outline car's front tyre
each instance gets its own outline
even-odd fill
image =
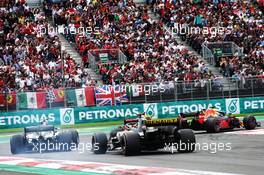
[[[24,152],[25,150],[25,140],[23,136],[21,135],[15,135],[11,137],[10,142],[11,153],[14,154],[19,154]]]
[[[206,131],[209,133],[216,133],[220,132],[220,126],[218,122],[217,118],[213,117],[208,117],[206,120],[205,124],[206,128]]]
[[[105,133],[95,133],[92,137],[92,152],[94,152],[96,154],[105,154],[107,150],[107,146],[108,142],[107,137]]]
[[[245,128],[245,129],[250,130],[255,129],[257,125],[256,118],[253,116],[247,116],[243,118],[243,124]]]

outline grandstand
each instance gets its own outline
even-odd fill
[[[153,10],[161,16],[163,22],[172,28],[176,24],[180,24],[190,26],[195,26],[200,28],[207,27],[223,27],[224,31],[222,34],[212,32],[207,35],[201,35],[192,33],[190,34],[181,34],[182,39],[186,40],[197,52],[201,52],[202,46],[203,43],[214,42],[220,42],[229,41],[234,43],[243,48],[244,54],[240,55],[235,54],[227,56],[227,57],[219,55],[215,60],[216,66],[220,67],[224,76],[232,77],[240,79],[249,76],[263,76],[263,69],[264,71],[263,63],[264,59],[263,54],[264,53],[263,48],[263,4],[259,1],[213,1],[214,3],[207,1],[185,1],[181,4],[182,1],[178,1],[174,4],[170,3],[165,4],[158,0],[156,3],[152,4]]]
[[[148,95],[144,92],[134,94],[127,90],[128,99],[123,103],[166,101],[193,99],[204,99],[224,97],[263,95],[264,81],[264,62],[263,5],[262,1],[212,1],[208,0],[162,1],[147,1],[147,4],[136,4],[133,0],[115,1],[46,1],[38,8],[30,8],[25,1],[1,1],[0,25],[0,48],[0,89],[1,97],[0,106],[5,110],[11,106],[9,102],[10,98],[15,99],[16,110],[19,102],[18,93],[37,92],[41,94],[47,94],[55,89],[62,89],[64,101],[67,100],[67,89],[79,89],[91,87],[95,87],[94,97],[97,98],[97,87],[101,84],[107,85],[140,86],[166,84],[166,91],[152,92]],[[209,31],[207,34],[184,32],[173,33],[178,25],[189,27],[195,27],[199,29],[223,27],[222,32]],[[60,32],[56,31],[44,30],[50,27],[63,28]],[[209,53],[209,58],[204,55],[205,50]],[[96,101],[88,105],[97,105]],[[66,102],[63,106],[72,106]],[[43,105],[43,107],[50,107],[53,105]],[[85,89],[81,95],[85,96]],[[80,29],[86,29],[82,33]],[[151,10],[155,16],[151,15]],[[84,102],[84,106],[89,104]]]

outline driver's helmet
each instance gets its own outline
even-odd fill
[[[216,111],[217,111],[217,110],[216,106],[213,106],[208,109],[210,109]]]
[[[145,112],[140,112],[142,113],[138,113],[137,116],[139,118],[144,118],[145,114]]]
[[[210,117],[215,117],[219,115],[219,113],[216,107],[214,106],[213,106],[209,108],[205,111],[205,112],[206,117],[212,116]]]
[[[206,113],[206,109],[202,109],[200,113],[200,114],[204,115]]]
[[[48,125],[48,120],[45,118],[44,118],[40,121],[40,125],[45,125],[43,126]]]
[[[144,120],[151,120],[152,117],[148,115],[147,116],[145,112],[141,112],[143,113],[139,113],[137,114],[138,118],[140,118]]]

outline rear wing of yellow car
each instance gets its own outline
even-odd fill
[[[172,119],[157,119],[145,120],[144,122],[147,127],[160,126],[175,126],[179,124],[179,119],[175,118],[170,118]]]

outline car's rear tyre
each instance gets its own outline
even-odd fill
[[[134,132],[125,132],[123,136],[122,145],[122,153],[126,156],[131,156],[140,154],[141,148],[140,141],[140,137],[138,133]]]
[[[19,154],[24,152],[25,150],[25,140],[23,136],[21,135],[15,135],[11,137],[10,142],[11,153],[14,154]]]
[[[220,131],[220,127],[218,121],[217,122],[217,118],[214,117],[210,117],[206,119],[206,124],[205,122],[206,130],[208,133],[218,133]]]
[[[61,151],[70,151],[72,146],[71,143],[73,142],[72,140],[72,136],[71,132],[62,132],[60,133],[59,133],[57,137],[58,137],[58,141],[57,145],[56,150]]]
[[[177,140],[177,151],[181,153],[185,153],[192,152],[195,150],[195,146],[196,142],[195,135],[191,129],[181,129],[177,131],[176,130],[175,136],[175,140]]]
[[[73,129],[72,128],[69,132],[71,133],[72,137],[72,142],[77,145],[75,146],[78,146],[79,142],[79,135],[77,130]]]
[[[107,137],[105,133],[95,133],[92,137],[92,151],[96,154],[105,154],[107,150],[107,146],[108,142]]]
[[[247,129],[248,130],[255,129],[257,125],[256,118],[253,116],[247,116],[243,118],[243,124],[246,130]]]

